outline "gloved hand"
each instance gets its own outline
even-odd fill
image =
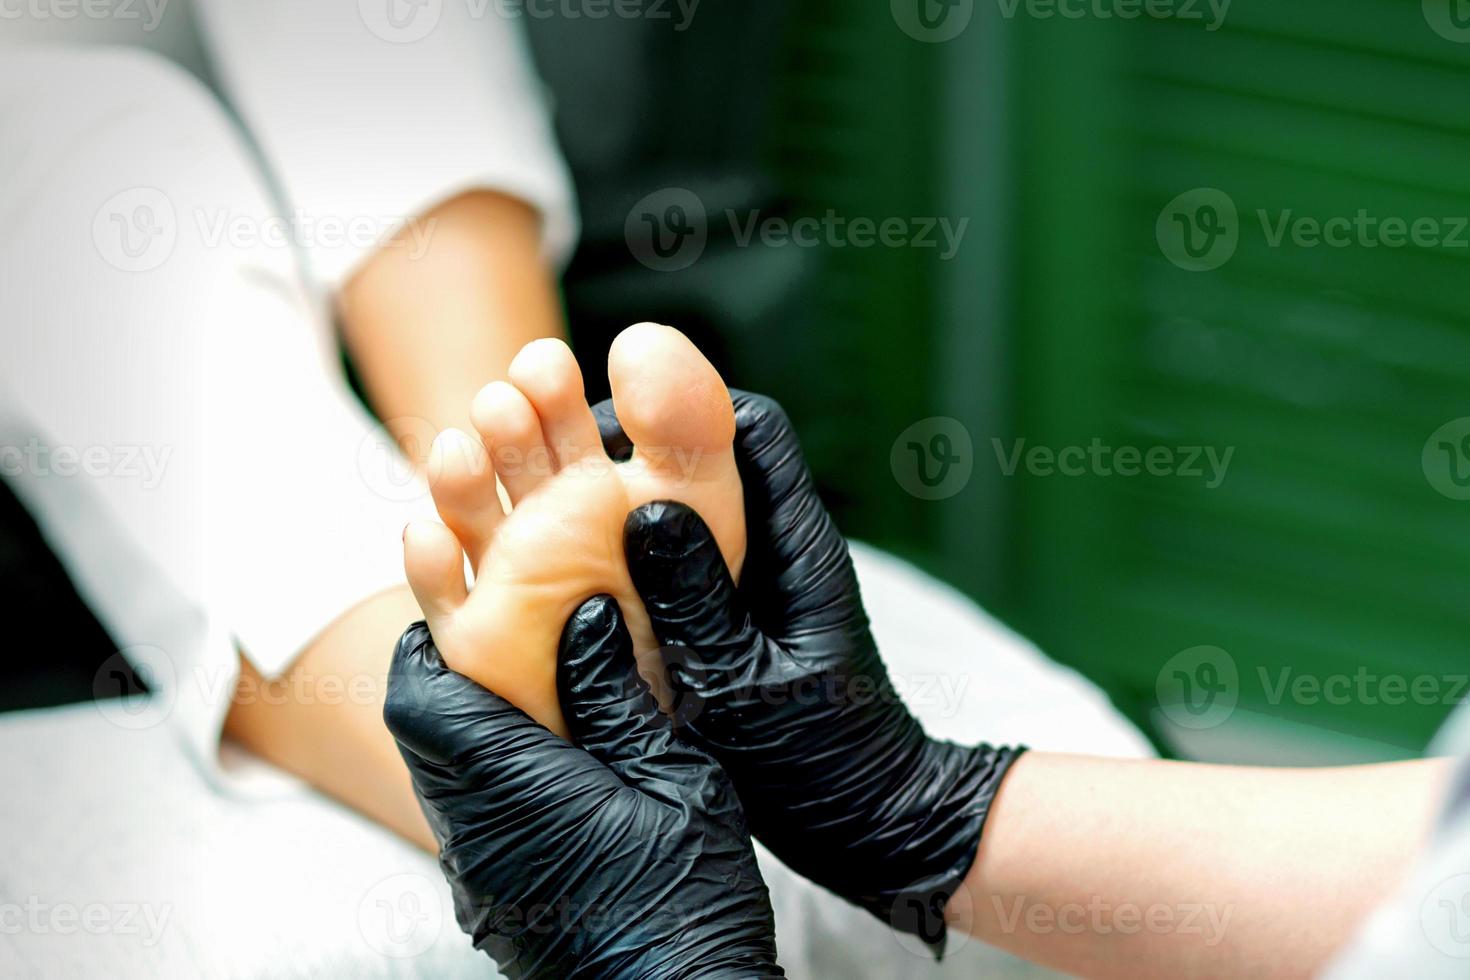
[[[423,622],[408,627],[394,654],[384,712],[440,847],[440,863],[451,884],[458,923],[510,978],[760,978],[785,976],[775,961],[773,916],[737,798],[723,770],[707,754],[678,740],[634,669],[631,640],[614,599],[600,595],[581,606],[563,633],[557,680],[562,706],[576,746],[547,730],[511,704],[446,666]]]
[[[942,910],[973,864],[988,809],[1008,768],[1023,749],[967,747],[928,738],[895,691],[872,637],[846,544],[817,495],[790,423],[774,400],[732,390],[737,420],[736,453],[745,494],[748,552],[738,590],[705,523],[689,507],[668,501],[647,504],[630,514],[625,529],[627,561],[663,649],[681,735],[710,751],[734,780],[754,835],[791,868],[902,930],[916,934],[941,953],[946,930]],[[628,446],[608,402],[594,412],[614,459]]]

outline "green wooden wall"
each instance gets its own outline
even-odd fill
[[[1219,31],[1177,20],[1121,22],[1020,20],[1011,24],[1018,207],[1012,231],[1019,277],[1010,322],[1016,341],[1016,431],[1038,443],[1215,448],[1234,457],[1217,488],[1184,476],[1018,476],[1012,489],[1011,613],[1058,655],[1103,679],[1139,717],[1157,704],[1159,674],[1179,652],[1206,645],[1228,655],[1240,708],[1419,749],[1463,690],[1470,663],[1470,505],[1437,490],[1420,456],[1432,433],[1470,411],[1470,54],[1470,46],[1437,34],[1417,3],[1236,1]],[[1202,248],[1199,207],[1213,202],[1236,251],[1192,262],[1169,204],[1191,190],[1182,210]],[[1421,223],[1417,243],[1383,222]],[[1329,244],[1311,233],[1336,217],[1337,237]]]
[[[978,4],[958,38],[925,44],[896,29],[890,9],[817,0],[803,8],[784,68],[783,120],[772,153],[806,210],[969,217],[962,253],[948,264],[921,250],[824,250],[796,364],[770,372],[801,423],[822,481],[851,531],[920,560],[1107,686],[1124,710],[1151,723],[1181,653],[1205,646],[1225,652],[1236,712],[1293,720],[1418,751],[1445,714],[1470,664],[1470,502],[1457,499],[1421,454],[1434,432],[1470,409],[1470,29],[1428,4],[1362,0],[1234,0],[1217,30],[1193,20],[1035,17],[1007,4]],[[997,455],[1020,440],[1053,450],[1093,444],[1134,449],[1208,447],[1230,463],[1217,487],[1204,476],[1004,472]],[[928,502],[906,493],[890,467],[889,447],[904,427],[930,415],[957,418],[972,439],[973,476],[954,497]],[[1271,236],[1283,216],[1296,228],[1364,213],[1369,219],[1428,220],[1418,243],[1352,230],[1342,247]],[[1204,243],[1197,221],[1219,214],[1236,243],[1226,260],[1204,270],[1183,250],[1178,213]],[[1186,653],[1191,678],[1212,681]]]

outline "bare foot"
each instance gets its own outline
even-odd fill
[[[635,447],[632,460],[615,464],[605,455],[572,352],[558,340],[539,340],[525,346],[509,367],[510,381],[488,384],[476,397],[471,414],[479,438],[448,429],[437,438],[430,456],[431,490],[444,525],[418,521],[404,531],[406,573],[446,664],[507,698],[553,731],[566,735],[555,687],[556,650],[566,621],[583,601],[602,592],[614,596],[624,611],[642,667],[660,689],[656,642],[625,565],[622,538],[624,519],[631,509],[653,499],[677,499],[697,509],[709,524],[737,576],[745,554],[743,499],[733,453],[734,419],[729,392],[711,365],[683,335],[670,327],[641,323],[620,333],[609,353],[609,377],[618,416]],[[474,569],[474,588],[467,589],[462,571],[465,555]],[[512,507],[507,514],[495,485],[498,476]]]

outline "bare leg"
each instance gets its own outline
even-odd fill
[[[395,643],[406,626],[420,617],[418,606],[406,586],[370,598],[336,620],[312,642],[285,675],[268,682],[242,657],[240,687],[225,723],[226,734],[263,757],[427,849],[436,847],[419,807],[397,749],[381,720],[388,665]]]

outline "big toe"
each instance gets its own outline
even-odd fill
[[[730,393],[714,367],[685,335],[670,326],[641,322],[622,331],[609,347],[608,371],[615,409],[626,433],[649,465],[661,465],[653,456],[665,456],[671,450],[718,453],[730,451],[736,429]]]
[[[632,467],[623,470],[633,506],[655,499],[677,499],[694,508],[710,526],[733,574],[738,577],[745,552],[744,501],[733,449],[735,422],[731,395],[714,367],[682,333],[670,327],[645,322],[626,329],[615,339],[609,353],[609,376],[615,411],[634,447]]]

